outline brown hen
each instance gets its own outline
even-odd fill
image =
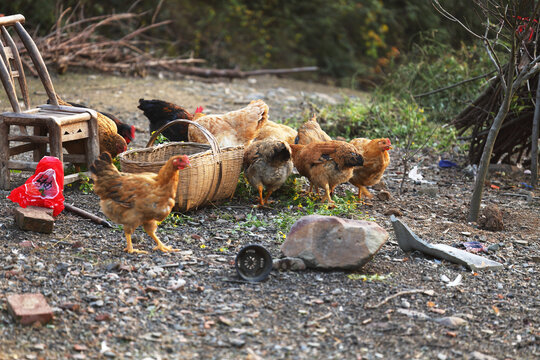
[[[300,175],[307,177],[310,182],[310,191],[314,185],[318,193],[318,187],[324,188],[326,192],[325,197],[330,204],[335,202],[330,198],[336,186],[347,181],[352,177],[354,167],[363,165],[363,158],[356,148],[352,145],[346,142],[334,140],[332,141],[311,143],[307,145],[291,144],[293,162]]]
[[[332,140],[330,136],[323,131],[318,123],[315,114],[311,119],[302,124],[298,129],[298,134],[295,141],[295,144],[305,145],[316,142],[328,141]]]
[[[106,152],[101,154],[90,168],[92,178],[94,182],[94,191],[100,198],[100,205],[102,212],[113,221],[123,226],[128,246],[123,250],[129,253],[147,253],[133,248],[131,237],[138,226],[142,225],[145,231],[156,243],[155,249],[165,252],[178,251],[177,249],[163,245],[155,233],[159,222],[163,221],[169,214],[173,208],[178,187],[179,175],[179,170],[189,166],[189,158],[185,155],[178,155],[170,158],[161,168],[158,174],[149,172],[137,173],[122,173],[113,165],[111,155]]]
[[[291,156],[291,148],[287,142],[270,138],[269,139],[254,141],[245,149],[243,161],[243,165],[244,173],[251,186],[258,190],[260,206],[266,205],[271,194],[283,185],[292,171],[293,167]],[[263,187],[266,187],[266,195],[263,199]]]
[[[362,167],[359,167],[354,170],[353,175],[349,182],[358,188],[358,196],[360,200],[364,194],[368,198],[373,198],[373,196],[365,186],[372,186],[378,183],[381,179],[390,162],[388,150],[392,149],[390,139],[386,138],[381,138],[372,140],[364,138],[358,138],[350,141],[350,144],[354,145],[362,155],[364,159],[364,163]]]

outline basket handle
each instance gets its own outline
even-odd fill
[[[205,128],[201,125],[195,122],[189,120],[183,119],[178,119],[169,122],[151,134],[151,136],[146,146],[147,147],[151,147],[159,135],[168,128],[176,124],[183,123],[187,123],[195,126],[201,131],[208,141],[212,150],[214,154],[222,154],[218,143],[215,137]],[[219,163],[221,164],[221,159],[219,159]]]
[[[206,128],[199,124],[195,122],[189,120],[183,119],[178,119],[170,122],[166,124],[152,134],[147,144],[147,147],[151,147],[154,143],[158,136],[166,129],[176,124],[181,123],[185,123],[196,126],[203,134],[209,142],[213,155],[215,160],[217,156],[218,171],[217,177],[218,175],[216,186],[213,194],[208,193],[205,197],[209,198],[211,194],[211,198],[213,198],[219,189],[223,176],[223,163],[221,157],[221,150],[219,145],[215,137]],[[214,171],[214,179],[216,174]]]

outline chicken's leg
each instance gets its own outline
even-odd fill
[[[262,206],[266,203],[265,202],[263,199],[263,186],[264,185],[260,184],[258,185],[259,201],[260,206]]]
[[[163,252],[176,252],[180,251],[179,249],[175,249],[171,247],[167,246],[166,246],[159,240],[155,234],[155,232],[157,228],[157,222],[153,221],[152,222],[148,222],[143,224],[143,227],[146,233],[155,241],[157,245],[152,249],[155,250],[159,250]]]
[[[361,200],[364,194],[365,196],[365,197],[369,199],[373,198],[374,195],[370,193],[368,189],[365,187],[361,185],[359,186],[358,187],[358,198]]]
[[[271,195],[273,191],[271,190],[267,190],[267,193],[264,199],[264,204],[268,204],[270,195]]]
[[[330,189],[329,184],[325,184],[325,194],[326,200],[327,200],[329,204],[334,205],[334,201],[332,199],[330,195],[331,193]]]
[[[134,253],[146,254],[149,252],[142,250],[134,249],[132,245],[132,238],[131,240],[132,233],[128,232],[130,231],[125,230],[125,234],[127,242],[127,247],[123,250],[131,254]]]

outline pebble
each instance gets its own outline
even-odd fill
[[[37,344],[33,344],[31,347],[32,350],[37,351],[43,351],[45,348],[45,344],[41,343]]]
[[[96,300],[98,301],[91,302],[89,305],[92,307],[103,307],[104,305],[104,301],[102,300]]]
[[[488,251],[490,251],[494,252],[499,250],[500,248],[499,244],[493,244],[487,247]]]
[[[405,299],[404,299],[401,301],[401,305],[402,307],[407,309],[411,307],[411,304]]]
[[[245,345],[245,341],[241,339],[236,339],[230,339],[230,342],[232,346],[237,347],[243,347]]]

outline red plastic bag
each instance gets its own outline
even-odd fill
[[[14,202],[18,203],[21,207],[34,206],[44,207],[53,209],[53,216],[57,216],[64,208],[64,198],[63,194],[64,176],[63,165],[58,158],[50,156],[45,156],[38,163],[35,173],[22,185],[12,190],[8,198]]]

